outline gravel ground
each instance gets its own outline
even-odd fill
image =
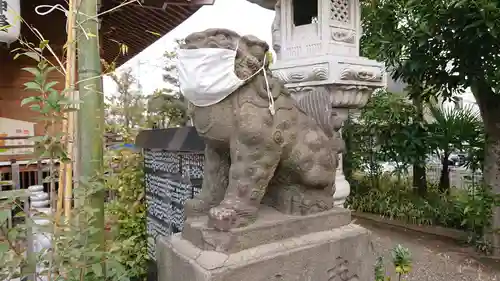
[[[392,280],[398,280],[393,273],[393,268],[391,265],[391,250],[399,244],[410,249],[412,254],[413,268],[411,274],[404,278],[405,281],[471,281],[496,280],[500,281],[500,262],[489,260],[479,260],[472,257],[475,254],[471,248],[461,246],[449,240],[440,239],[435,236],[422,234],[413,231],[391,228],[384,226],[376,225],[371,222],[360,220],[355,222],[371,230],[373,234],[374,246],[377,256],[383,256],[387,265],[386,267],[392,276]]]

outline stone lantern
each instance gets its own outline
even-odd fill
[[[272,66],[273,74],[283,81],[299,102],[307,95],[327,95],[331,103],[327,105],[315,102],[326,108],[316,106],[315,110],[320,114],[332,114],[336,116],[337,124],[333,126],[338,135],[342,125],[347,118],[349,109],[358,109],[364,106],[375,89],[386,86],[386,77],[383,65],[378,62],[359,56],[361,31],[360,7],[359,0],[248,0],[265,8],[275,10],[275,17],[272,27],[272,43],[277,59]],[[336,172],[336,192],[334,196],[336,205],[341,206],[350,192],[350,187],[343,174],[341,156],[339,155],[339,166]]]

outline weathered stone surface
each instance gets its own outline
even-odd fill
[[[293,281],[371,281],[373,277],[373,269],[374,259],[369,231],[357,225],[350,224],[337,228],[286,239],[229,254],[211,251],[203,251],[198,255],[197,247],[183,239],[181,235],[177,234],[168,239],[159,239],[158,247],[159,281],[268,281],[272,280]],[[187,244],[193,250],[185,250]],[[180,246],[184,250],[179,250]]]
[[[326,190],[307,189],[301,186],[283,186],[279,185],[269,187],[265,196],[263,199],[263,203],[273,207],[284,214],[297,215],[308,215],[329,210],[334,207],[334,199],[330,191]]]
[[[335,173],[337,165],[337,155],[341,150],[338,134],[332,134],[334,119],[324,115],[332,114],[332,111],[321,111],[319,116],[313,116],[302,109],[292,97],[280,80],[272,74],[266,54],[270,49],[267,43],[253,36],[241,36],[233,31],[225,29],[210,29],[190,34],[179,48],[184,49],[218,48],[237,50],[234,73],[238,78],[247,82],[228,96],[216,104],[200,107],[189,103],[189,111],[196,129],[206,142],[204,179],[201,193],[186,203],[185,208],[188,217],[209,214],[208,226],[224,231],[249,225],[255,222],[258,216],[259,208],[265,196],[275,195],[270,204],[283,212],[304,215],[333,209],[333,195],[335,191]],[[327,109],[332,104],[325,104]],[[318,117],[322,120],[320,127]]]
[[[261,245],[283,240],[289,238],[301,236],[306,234],[328,230],[349,224],[351,221],[350,211],[342,208],[335,208],[325,212],[317,213],[305,216],[297,216],[287,215],[268,207],[262,207],[256,222],[246,227],[232,229],[227,232],[222,232],[208,227],[206,223],[208,219],[205,217],[189,218],[186,222],[182,234],[183,238],[203,250],[233,253]]]

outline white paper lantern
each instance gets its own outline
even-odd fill
[[[21,25],[20,4],[20,0],[0,0],[0,41],[9,44],[15,42],[19,38],[20,34]]]

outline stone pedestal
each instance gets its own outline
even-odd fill
[[[167,238],[158,239],[157,249],[158,251],[159,281],[279,281],[316,281],[357,280],[368,281],[373,279],[374,256],[372,252],[370,234],[366,229],[350,223],[350,211],[340,208],[335,208],[329,211],[305,216],[296,216],[286,215],[268,207],[263,207],[256,222],[249,226],[232,230],[228,232],[220,232],[206,227],[207,217],[191,218],[186,222],[183,232]]]

